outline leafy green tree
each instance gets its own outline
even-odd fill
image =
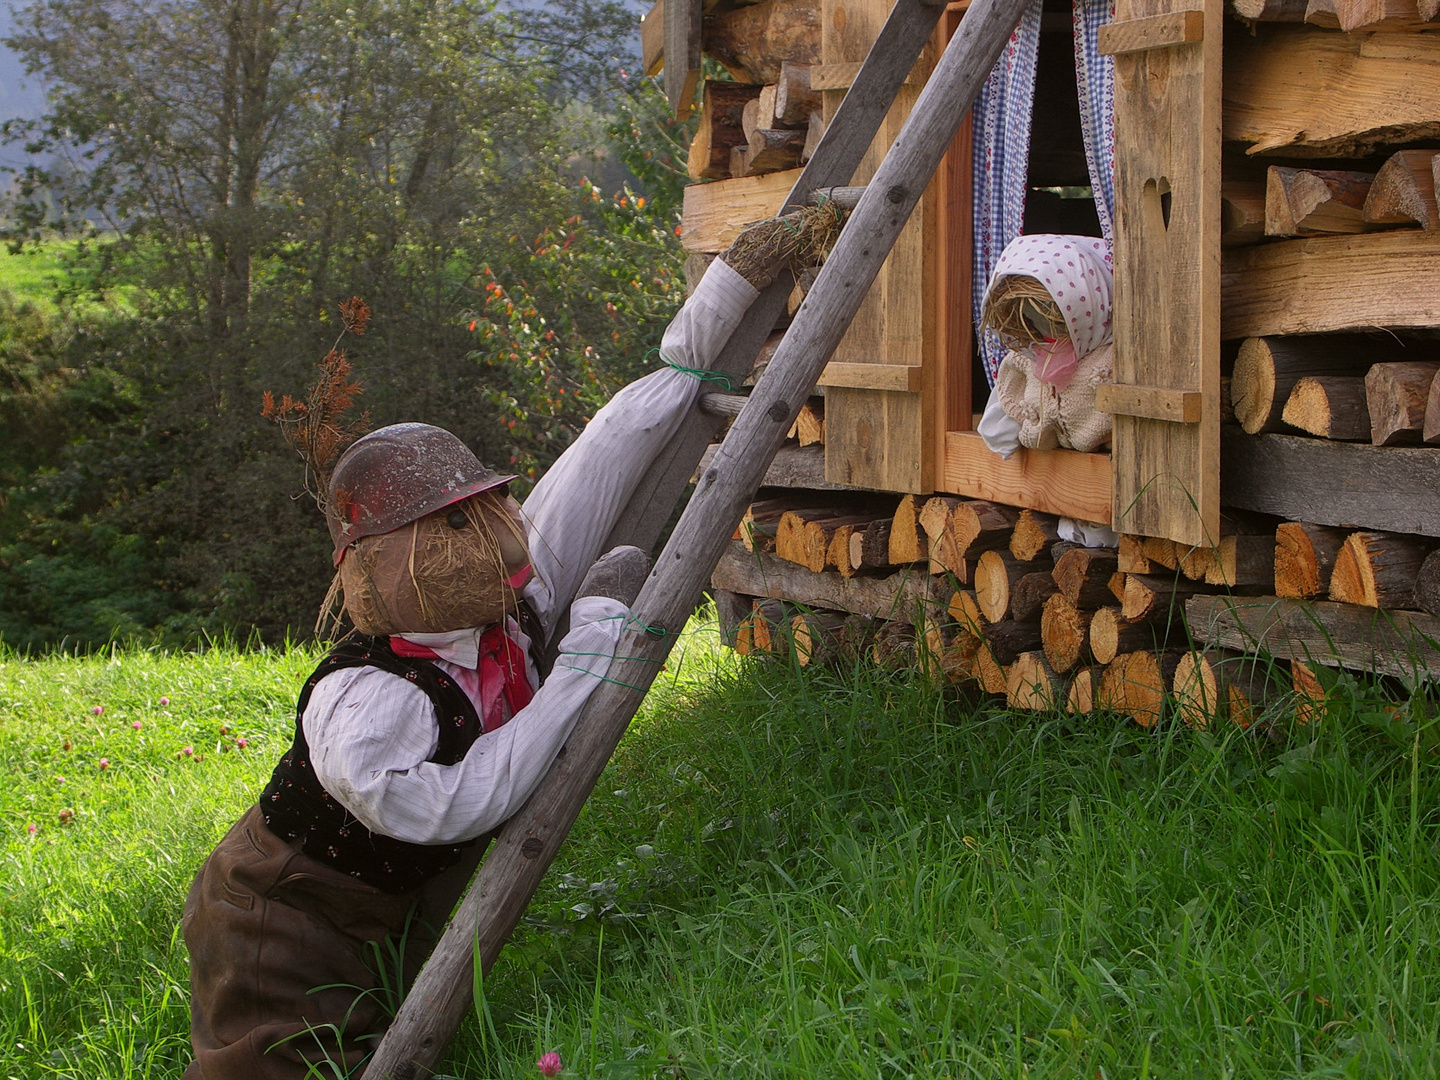
[[[421,419],[451,428],[487,459],[543,468],[608,393],[637,371],[681,297],[676,226],[684,130],[662,118],[650,80],[616,77],[633,24],[617,4],[579,5],[514,16],[478,0],[41,0],[21,8],[10,44],[50,86],[51,111],[38,123],[7,125],[8,137],[75,167],[29,171],[12,217],[14,237],[43,238],[59,227],[109,230],[81,253],[96,289],[125,285],[129,316],[110,328],[114,382],[127,407],[89,425],[83,436],[69,429],[25,466],[26,510],[0,526],[0,605],[7,605],[7,640],[104,639],[107,633],[158,627],[173,635],[257,629],[270,638],[307,629],[329,570],[327,533],[302,493],[300,467],[258,413],[262,391],[300,392],[334,336],[338,300],[360,294],[375,310],[368,335],[350,351],[374,423]],[[95,573],[90,600],[67,585],[104,560],[127,568],[123,583]],[[623,174],[623,162],[637,191],[613,179],[602,188],[580,177]]]

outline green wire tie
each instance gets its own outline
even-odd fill
[[[686,367],[670,359],[658,348],[652,348],[646,355],[647,361],[651,355],[658,355],[663,363],[673,369],[693,376],[703,381],[719,383],[725,390],[734,392],[735,388],[730,376],[723,372],[711,370]]]

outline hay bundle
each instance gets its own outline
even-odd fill
[[[982,326],[995,332],[1007,349],[1020,350],[1047,340],[1056,340],[1069,338],[1068,328],[1058,305],[1044,285],[1034,277],[1007,275],[996,281],[989,291],[982,314]]]
[[[337,600],[343,596],[344,609],[360,632],[380,636],[407,633],[435,633],[494,624],[515,608],[518,599],[508,580],[529,561],[524,529],[514,503],[494,492],[485,492],[436,511],[389,533],[361,538],[347,550],[322,608],[317,630],[334,617]]]
[[[809,206],[782,216],[748,224],[720,257],[756,288],[762,288],[769,284],[778,270],[789,263],[801,268],[820,265],[838,236],[841,224],[840,211],[832,200],[826,200],[819,205]]]

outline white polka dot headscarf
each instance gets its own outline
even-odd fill
[[[1080,358],[1111,341],[1113,280],[1109,247],[1103,239],[1084,236],[1050,234],[1020,235],[1005,247],[990,278],[985,299],[988,305],[989,294],[1003,278],[1015,276],[1034,278],[1045,287],[1063,315],[1076,358]]]

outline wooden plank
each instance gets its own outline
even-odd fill
[[[1341,330],[1440,326],[1440,234],[1422,230],[1404,229],[1359,235],[1315,237],[1226,250],[1223,256],[1222,291],[1222,334],[1225,338],[1330,332]]]
[[[1109,455],[1080,453],[1069,450],[1040,451],[1020,449],[1007,461],[990,451],[975,432],[948,432],[946,439],[947,450],[940,487],[945,492],[1092,522],[1109,524],[1112,504],[1112,469]]]
[[[763,175],[689,185],[684,189],[681,239],[683,248],[688,252],[718,253],[727,249],[746,224],[777,215],[802,172],[796,169]]]
[[[711,577],[712,587],[750,595],[788,600],[807,607],[843,611],[885,619],[897,619],[917,625],[928,615],[933,616],[947,608],[952,588],[942,579],[933,577],[920,568],[909,567],[886,577],[855,576],[847,578],[834,571],[813,572],[768,553],[748,553],[738,541],[733,541],[721,557]]]
[[[810,72],[810,90],[817,92],[829,90],[848,90],[853,84],[862,66],[862,62],[836,62],[812,65]],[[906,76],[905,85],[921,86],[928,76],[931,63],[928,58],[922,57],[910,74]]]
[[[1102,55],[1118,55],[1202,41],[1204,36],[1204,12],[1200,10],[1181,10],[1110,23],[1099,27],[1098,50]]]
[[[882,122],[893,96],[933,32],[941,11],[918,0],[897,0],[854,88],[845,98],[780,210],[803,206],[814,190],[846,184]],[[718,430],[714,421],[696,409],[671,439],[645,476],[606,542],[606,548],[629,543],[650,550],[672,520],[676,504],[685,493],[696,464]],[[759,296],[711,365],[711,369],[742,378],[750,373],[786,308],[794,277],[786,271]]]
[[[641,36],[642,62],[645,74],[650,77],[657,76],[664,66],[664,42],[663,19],[666,0],[657,0],[641,21]]]
[[[582,709],[564,749],[520,811],[504,824],[453,918],[370,1061],[368,1070],[377,1077],[406,1080],[428,1075],[471,1006],[477,971],[491,970],[685,624],[790,423],[857,310],[858,304],[1019,20],[1026,0],[978,0],[936,69],[896,147],[875,177],[880,188],[862,199],[745,410],[731,428],[715,466],[705,472],[632,609],[637,627],[622,634],[605,682],[599,683]],[[792,402],[788,415],[776,416],[778,402]]]
[[[702,0],[663,0],[662,30],[664,42],[664,88],[674,119],[685,120],[689,115],[701,72],[701,34]]]
[[[1116,161],[1114,384],[1200,393],[1200,414],[1195,423],[1175,423],[1149,416],[1115,415],[1113,431],[1114,499],[1112,516],[1117,529],[1194,545],[1219,534],[1221,33],[1211,32],[1197,42],[1119,55],[1115,59],[1116,145],[1127,148]],[[1186,14],[1192,0],[1116,0],[1115,22]],[[1203,23],[1216,29],[1222,25],[1223,0],[1203,0]]]
[[[1202,414],[1201,395],[1199,391],[1185,391],[1143,386],[1121,386],[1114,384],[1102,384],[1097,387],[1096,406],[1100,412],[1180,423],[1199,423]]]
[[[1432,615],[1329,602],[1314,602],[1276,597],[1235,598],[1222,595],[1194,596],[1185,604],[1188,631],[1198,640],[1247,653],[1260,649],[1280,658],[1408,678],[1440,675],[1440,619]]]
[[[1366,156],[1384,144],[1440,138],[1440,38],[1431,34],[1383,32],[1359,35],[1327,33],[1303,25],[1257,23],[1254,34],[1234,35],[1226,47],[1224,140],[1251,143],[1250,154],[1283,150],[1290,156],[1353,158]]]
[[[907,392],[915,393],[921,390],[923,368],[919,365],[890,365],[832,361],[824,370],[818,385],[826,387]]]
[[[1222,488],[1226,505],[1272,514],[1294,521],[1440,536],[1440,448],[1384,447],[1274,434],[1247,437],[1237,429],[1227,429],[1223,440]]]
[[[919,385],[911,392],[827,384],[827,477],[832,481],[896,491],[927,493],[934,489],[935,458],[930,451],[934,416],[924,391],[933,375],[935,348],[933,310],[934,278],[925,274],[927,235],[934,228],[937,185],[932,181],[904,227],[899,240],[864,299],[855,320],[833,356],[832,363],[918,368]],[[822,0],[821,65],[858,61],[867,53],[889,7],[888,0]],[[894,142],[919,92],[912,84],[902,87],[851,182],[868,184]],[[837,89],[822,92],[824,114],[827,121],[846,95]],[[922,53],[917,69],[931,63],[938,50],[933,42]]]

